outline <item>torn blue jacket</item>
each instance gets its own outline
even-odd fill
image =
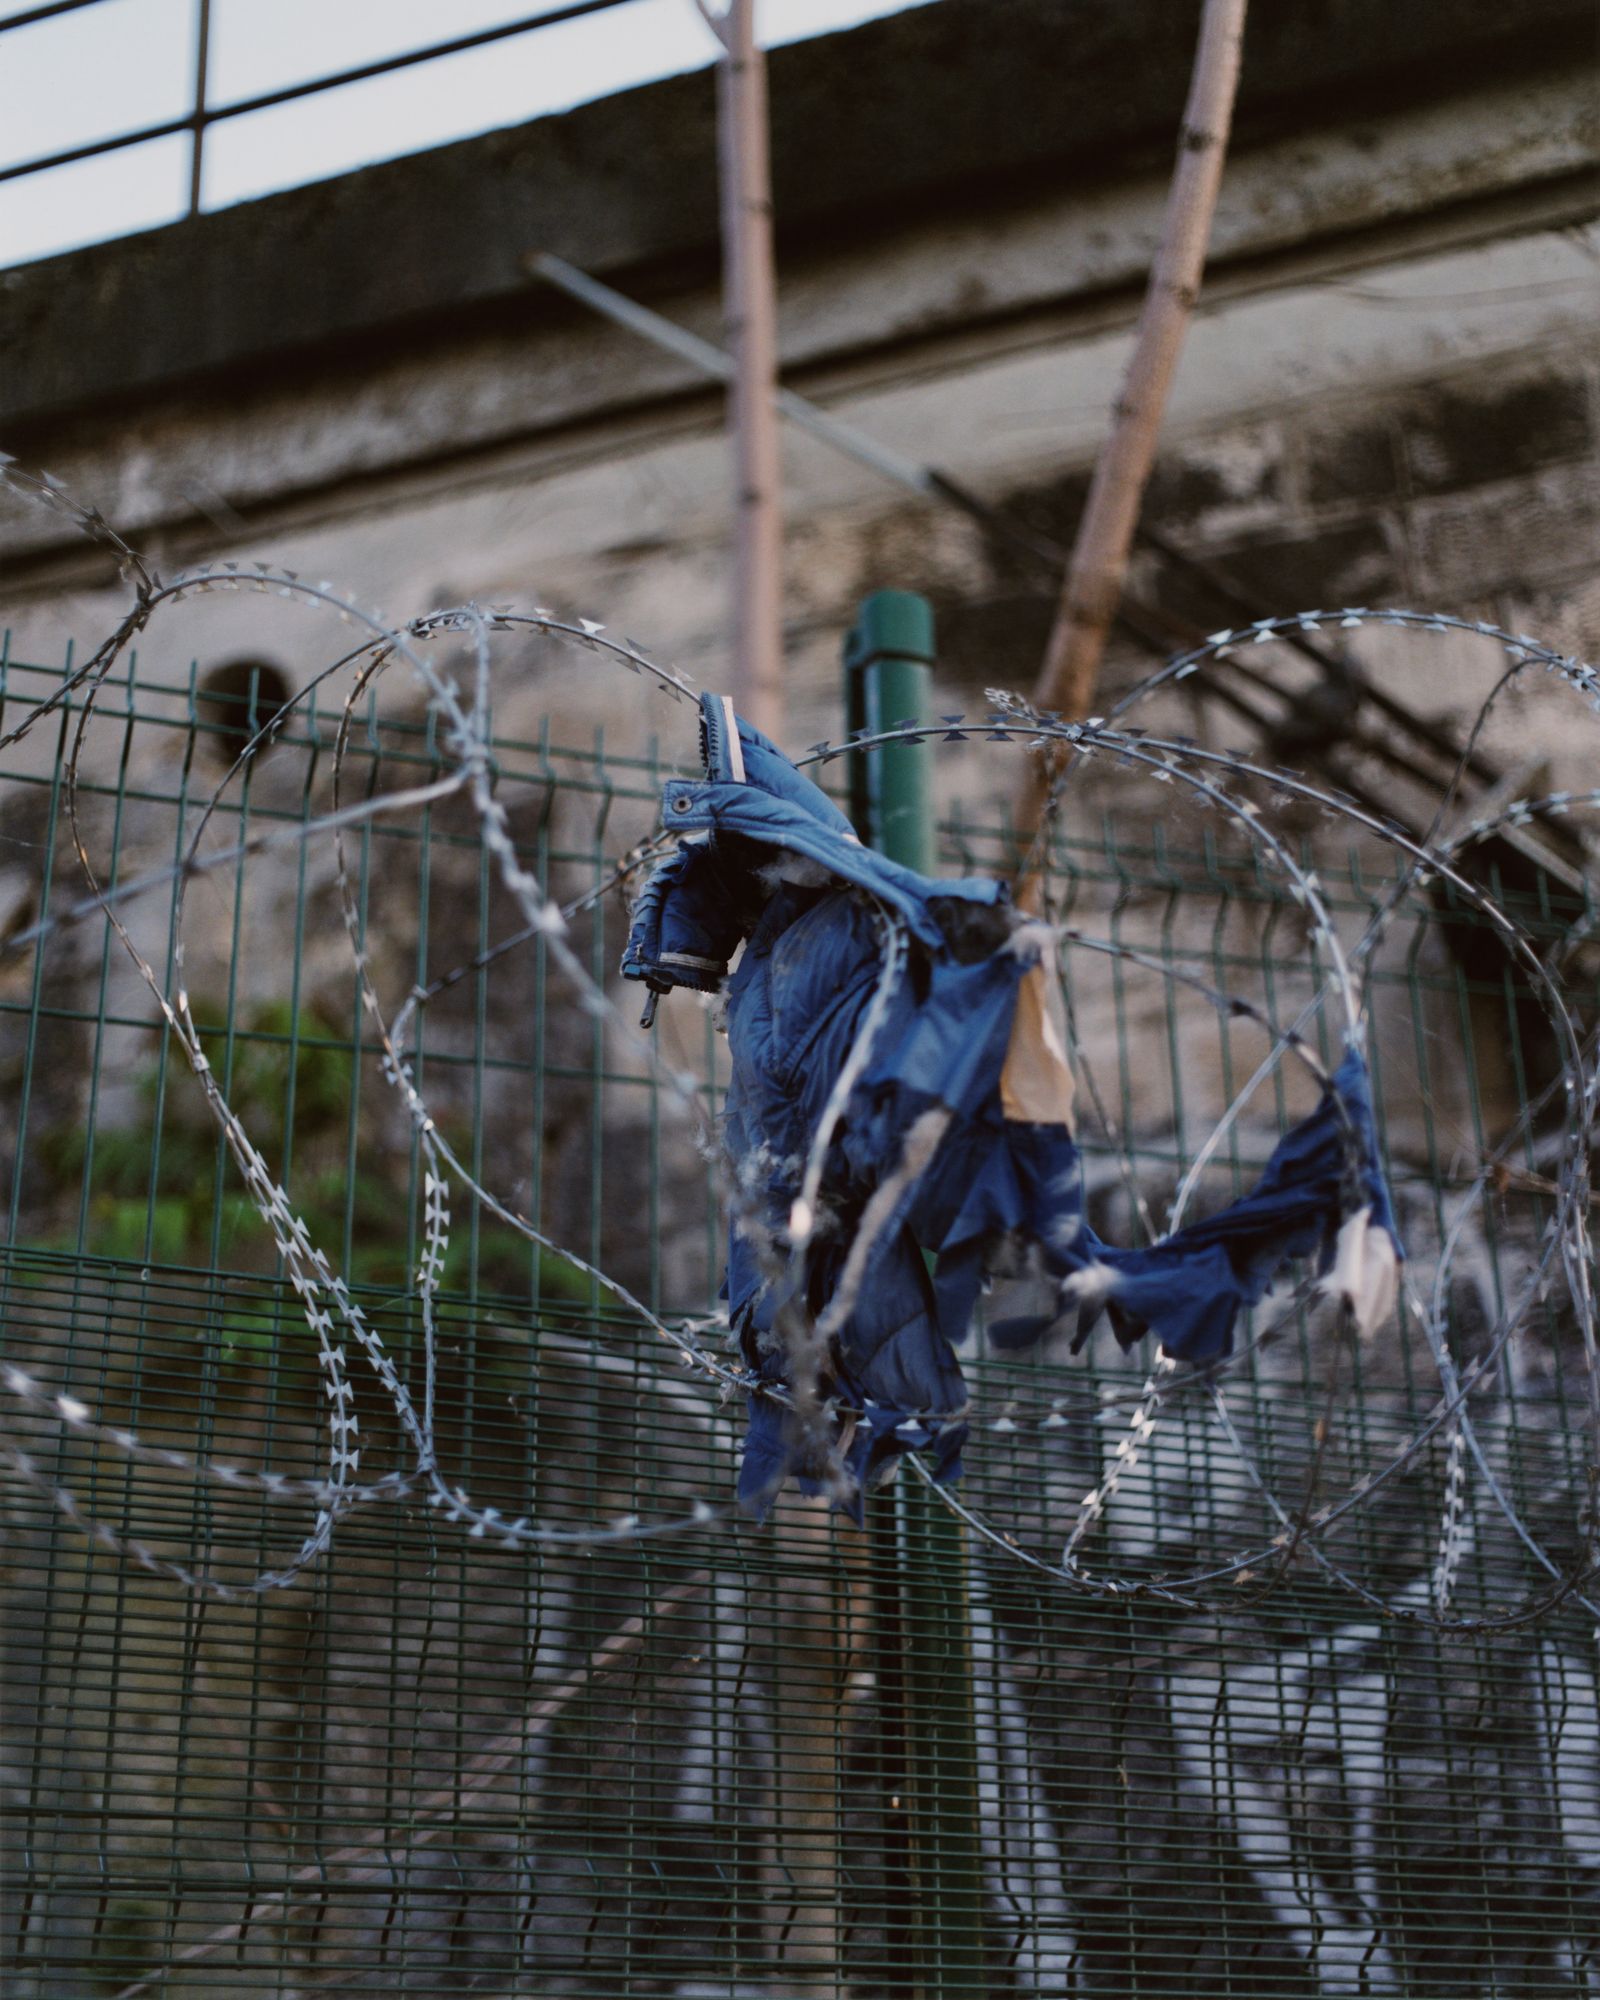
[[[1027,978],[1038,971],[1047,933],[1020,918],[999,881],[926,879],[862,846],[841,812],[721,696],[701,703],[703,780],[673,780],[664,788],[664,821],[687,841],[650,879],[636,907],[621,971],[659,994],[676,987],[726,994],[731,1071],[723,1132],[737,1187],[725,1286],[731,1325],[758,1381],[788,1385],[793,1326],[815,1324],[838,1293],[854,1245],[867,1245],[850,1277],[851,1307],[828,1346],[817,1388],[827,1423],[803,1425],[774,1397],[751,1394],[740,1498],[761,1515],[791,1472],[808,1491],[825,1486],[859,1517],[863,1492],[906,1450],[927,1451],[936,1478],[958,1477],[968,1402],[958,1354],[985,1278],[1026,1248],[1060,1286],[1061,1312],[995,1332],[1012,1346],[1034,1340],[1075,1307],[1080,1340],[1104,1311],[1125,1347],[1149,1330],[1174,1357],[1202,1363],[1228,1353],[1240,1310],[1258,1301],[1287,1258],[1313,1255],[1329,1269],[1341,1227],[1355,1217],[1400,1254],[1379,1164],[1366,1069],[1357,1049],[1347,1051],[1316,1110],[1282,1139],[1255,1188],[1229,1207],[1142,1250],[1104,1244],[1084,1220],[1081,1163],[1065,1110],[1041,1115],[1010,1086]],[[824,1164],[817,1231],[800,1259],[788,1257],[790,1223],[814,1132],[878,987],[888,918],[906,931],[908,956]]]

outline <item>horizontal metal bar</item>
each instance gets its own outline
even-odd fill
[[[206,123],[216,122],[430,61],[626,4],[629,0],[569,0],[569,4],[510,23],[367,64],[247,99],[237,100],[207,113]]]
[[[52,155],[39,157],[0,169],[0,183],[50,171],[89,158],[106,155],[165,137],[195,130],[197,122],[194,114],[62,151]]]
[[[421,64],[626,4],[629,0],[570,0],[570,4],[530,17],[389,58],[205,110],[196,109],[182,117],[0,168],[0,183],[48,171],[94,157],[185,132],[201,132],[228,120]],[[104,4],[104,0],[69,0],[73,6]],[[15,21],[1,24],[6,27],[20,25]]]
[[[728,353],[593,278],[561,258],[549,253],[530,253],[523,267],[609,319],[681,358],[707,376],[724,381],[731,380],[734,365]],[[857,427],[836,418],[793,391],[780,387],[774,396],[777,408],[800,428],[897,484],[927,498],[942,497],[935,474],[868,436]]]
[[[0,34],[36,24],[51,18],[80,10],[89,6],[104,4],[104,0],[50,0],[50,4],[42,4],[0,20]]]

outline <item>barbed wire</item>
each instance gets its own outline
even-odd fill
[[[983,723],[984,738],[1037,750],[1065,744],[1082,759],[1110,750],[1123,768],[1144,768],[1164,781],[1189,781],[1204,804],[1223,796],[1188,773],[1189,762],[1261,783],[1342,818],[1407,856],[1407,868],[1371,916],[1350,960],[1369,961],[1407,894],[1431,876],[1444,883],[1493,927],[1535,987],[1564,1048],[1558,1077],[1486,1160],[1441,1249],[1431,1301],[1405,1282],[1406,1304],[1425,1332],[1447,1389],[1441,1403],[1397,1446],[1381,1472],[1363,1477],[1342,1503],[1286,1508],[1220,1402],[1219,1370],[1206,1371],[1208,1389],[1228,1441],[1282,1530],[1272,1543],[1203,1569],[1152,1579],[1104,1579],[1108,1592],[1176,1597],[1269,1567],[1281,1581],[1303,1547],[1330,1578],[1393,1617],[1465,1631],[1500,1629],[1537,1620],[1570,1598],[1600,1619],[1600,1607],[1580,1587],[1596,1574],[1600,1515],[1600,1398],[1588,1234],[1589,1158],[1600,1073],[1550,972],[1509,913],[1453,864],[1453,857],[1506,827],[1530,824],[1543,801],[1518,800],[1467,825],[1452,841],[1418,842],[1396,821],[1381,820],[1341,793],[1237,754],[1143,731],[1112,731],[1101,718],[1069,723],[992,689],[1000,702]],[[1560,1255],[1585,1356],[1591,1450],[1579,1552],[1564,1572],[1554,1563],[1488,1468],[1471,1430],[1467,1397],[1495,1364],[1544,1286],[1555,1256]],[[1443,1335],[1444,1293],[1461,1222],[1534,1116],[1559,1094],[1567,1103],[1556,1212],[1521,1295],[1490,1330],[1488,1348],[1465,1373],[1456,1373]],[[1309,1544],[1411,1466],[1441,1428],[1447,1435],[1446,1502],[1432,1578],[1436,1603],[1430,1610],[1374,1593]],[[1260,621],[1242,634],[1224,631],[1140,684],[1117,707],[1120,715],[1247,637],[1252,644],[1288,631],[1369,624],[1488,637],[1504,646],[1511,662],[1481,710],[1430,829],[1435,835],[1495,702],[1527,666],[1539,665],[1600,706],[1600,678],[1591,666],[1485,622],[1398,610],[1350,609]],[[1459,1565],[1465,1483],[1464,1452],[1470,1452],[1517,1537],[1555,1581],[1551,1589],[1504,1613],[1459,1617],[1444,1613]],[[1059,1564],[1019,1550],[1014,1536],[997,1532],[957,1495],[936,1489],[976,1532],[1053,1577],[1084,1583],[1076,1551],[1149,1449],[1176,1367],[1162,1355],[1144,1386],[1105,1477],[1086,1494]],[[1167,1225],[1176,1229],[1202,1167],[1257,1085],[1325,1003],[1320,992],[1288,1028],[1275,1030],[1273,1050],[1216,1124],[1182,1183]],[[848,746],[815,745],[805,763],[895,743],[948,740],[965,719],[947,716],[940,725],[907,724],[855,736]],[[1314,941],[1327,945],[1331,926],[1319,897],[1290,863],[1290,895],[1308,908]],[[1281,864],[1282,847],[1260,828],[1252,802],[1228,801],[1264,853]],[[1348,965],[1340,956],[1332,975],[1350,1019],[1360,1018]],[[1600,791],[1549,794],[1558,815],[1600,800]],[[1049,804],[1054,815],[1075,767],[1069,760],[1058,775]],[[1023,865],[1037,870],[1046,860],[1042,830]],[[1175,976],[1160,959],[1147,959],[1152,971]]]
[[[0,956],[37,948],[65,927],[101,917],[119,938],[195,1078],[298,1299],[316,1348],[327,1408],[326,1471],[314,1480],[244,1469],[149,1443],[15,1365],[0,1369],[0,1389],[39,1418],[127,1459],[237,1493],[314,1509],[311,1527],[289,1559],[242,1584],[181,1563],[99,1521],[15,1438],[0,1434],[11,1467],[95,1543],[189,1589],[231,1598],[281,1589],[326,1553],[344,1516],[379,1503],[417,1502],[491,1548],[586,1547],[716,1529],[732,1516],[721,1497],[695,1496],[683,1513],[573,1526],[502,1514],[447,1480],[436,1459],[438,1307],[457,1191],[613,1300],[717,1396],[770,1395],[818,1437],[848,1412],[813,1395],[819,1362],[852,1304],[848,1287],[820,1320],[785,1306],[792,1391],[714,1353],[727,1322],[664,1316],[488,1186],[444,1135],[416,1078],[421,1014],[435,999],[519,946],[539,942],[577,1007],[624,1041],[714,1162],[720,1196],[789,1300],[804,1298],[806,1260],[824,1221],[821,1189],[827,1152],[906,962],[907,936],[896,914],[880,906],[881,971],[810,1146],[786,1237],[776,1238],[714,1142],[702,1082],[639,1032],[568,942],[571,923],[661,853],[664,834],[640,845],[579,898],[557,903],[523,864],[495,780],[490,694],[492,641],[500,634],[540,636],[585,649],[678,701],[696,697],[691,680],[595,622],[536,607],[457,605],[393,626],[333,587],[266,564],[208,563],[165,580],[91,508],[7,462],[0,473],[14,492],[67,518],[115,557],[134,599],[109,635],[0,741],[8,749],[52,713],[77,714],[63,769],[67,822],[89,895],[0,941]],[[1569,1599],[1600,1615],[1585,1587],[1599,1569],[1600,1387],[1589,1254],[1589,1145],[1600,1087],[1597,1041],[1579,1028],[1556,973],[1592,917],[1541,955],[1514,914],[1460,866],[1469,850],[1503,833],[1600,805],[1600,788],[1514,800],[1442,833],[1495,704],[1524,672],[1540,668],[1600,708],[1597,670],[1526,635],[1446,614],[1360,608],[1302,612],[1215,634],[1140,683],[1104,717],[1070,722],[996,690],[982,719],[949,716],[813,745],[801,767],[886,745],[976,739],[1061,758],[1030,862],[1044,866],[1072,781],[1097,756],[1223,817],[1303,913],[1315,990],[1290,1020],[1127,941],[1046,919],[1057,957],[1085,949],[1159,977],[1263,1032],[1269,1047],[1181,1177],[1166,1224],[1177,1229],[1206,1169],[1260,1086],[1287,1058],[1327,1082],[1309,1030],[1331,1013],[1346,1041],[1364,1033],[1364,978],[1406,899],[1438,882],[1492,930],[1538,1000],[1559,1044],[1558,1073],[1481,1162],[1442,1238],[1428,1294],[1406,1272],[1404,1309],[1422,1327],[1440,1375],[1440,1398],[1385,1459],[1337,1499],[1317,1499],[1324,1433],[1299,1502],[1285,1501],[1227,1407],[1226,1386],[1315,1302],[1316,1280],[1293,1287],[1249,1345],[1227,1361],[1189,1370],[1158,1354],[1105,1471],[1084,1496],[1058,1561],[1027,1548],[948,1487],[933,1488],[986,1544],[1084,1594],[1193,1603],[1224,1581],[1264,1595],[1307,1559],[1330,1581],[1390,1615],[1451,1630],[1497,1629],[1543,1617]],[[423,1402],[419,1412],[384,1343],[254,1143],[211,1068],[184,981],[184,905],[189,884],[231,860],[324,836],[333,840],[336,886],[363,1010],[378,1040],[380,1072],[403,1106],[420,1154],[421,1252],[410,1291],[422,1328]],[[1142,704],[1249,645],[1366,625],[1486,639],[1507,655],[1422,837],[1303,775],[1127,722]],[[255,730],[201,808],[180,860],[127,881],[100,881],[79,809],[87,733],[116,663],[157,615],[191,597],[238,591],[266,593],[353,623],[364,635]],[[450,799],[464,801],[521,928],[407,994],[391,1021],[373,980],[345,841],[358,828]],[[1507,1494],[1473,1428],[1469,1404],[1560,1269],[1585,1357],[1591,1449],[1576,1554],[1560,1566]],[[1125,1486],[1151,1459],[1163,1413],[1199,1392],[1278,1531],[1266,1544],[1181,1572],[1106,1573],[1083,1558]],[[1514,1150],[1559,1100],[1561,1125],[1550,1221],[1517,1289],[1465,1367],[1453,1360],[1444,1330],[1451,1268],[1470,1217]],[[331,811],[201,851],[229,787],[331,677],[350,673],[333,747]],[[1445,1489],[1426,1604],[1371,1589],[1322,1543],[1443,1438]],[[1265,822],[1251,789],[1316,810],[1397,853],[1403,865],[1347,950],[1318,877]],[[360,706],[397,663],[419,683],[446,769],[428,783],[345,803],[345,776]],[[1474,1476],[1550,1582],[1511,1609],[1464,1615],[1451,1608],[1471,1528]],[[354,1343],[386,1397],[413,1462],[366,1482],[346,1344]],[[164,888],[172,894],[170,978],[156,972],[122,919],[127,904]],[[910,1414],[1000,1433],[1020,1428],[1011,1406]],[[1149,1212],[1080,1045],[1073,1050],[1137,1206]],[[431,651],[440,640],[464,645],[471,668],[461,679]],[[854,1284],[867,1274],[871,1217],[845,1265]],[[1035,1421],[1042,1434],[1065,1426],[1059,1395]],[[1332,1398],[1344,1338],[1333,1343],[1326,1393]],[[1111,1415],[1121,1398],[1100,1391],[1097,1415]],[[926,1162],[901,1163],[912,1185]]]

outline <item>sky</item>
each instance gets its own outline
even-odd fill
[[[626,0],[619,7],[229,121],[207,131],[201,205],[215,208],[538,116],[713,62],[718,44],[691,0]],[[1,168],[185,115],[194,100],[198,0],[102,0],[97,4],[0,35]],[[207,100],[212,108],[535,14],[557,0],[212,0]],[[176,135],[0,185],[0,267],[175,220],[187,210],[192,147],[188,135]],[[758,31],[768,47],[875,18],[928,0],[758,0]],[[0,0],[0,21],[31,10],[34,0]]]

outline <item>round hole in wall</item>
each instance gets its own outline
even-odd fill
[[[196,696],[196,715],[204,744],[218,761],[230,765],[256,733],[291,700],[292,692],[287,676],[275,663],[257,656],[243,656],[207,668],[199,678]],[[255,755],[260,758],[276,746],[270,737],[258,744]]]

